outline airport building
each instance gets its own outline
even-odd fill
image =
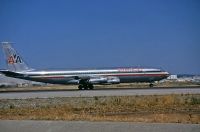
[[[166,79],[171,80],[177,80],[178,79],[177,75],[171,75]]]

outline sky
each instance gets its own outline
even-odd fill
[[[109,0],[0,0],[0,41],[6,41],[13,42],[13,45],[23,57],[30,67],[38,69],[59,68],[79,68],[118,67],[130,66],[137,67],[160,68],[174,74],[200,74],[200,0]],[[0,49],[0,68],[6,68],[5,62],[2,51]]]

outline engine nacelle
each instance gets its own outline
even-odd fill
[[[89,83],[96,84],[100,84],[107,83],[107,78],[102,77],[100,78],[93,78],[89,79]]]
[[[79,80],[77,80],[74,79],[67,82],[70,84],[79,84]]]
[[[119,84],[120,83],[120,79],[116,77],[108,77],[107,79],[107,83],[114,84]]]
[[[101,77],[99,78],[93,78],[89,79],[89,83],[96,84],[119,84],[120,83],[120,79],[116,77]]]

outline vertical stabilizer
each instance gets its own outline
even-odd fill
[[[31,70],[27,65],[22,58],[17,52],[11,45],[11,43],[7,42],[2,42],[2,45],[5,56],[7,67],[8,65],[8,70],[17,72],[20,71],[26,71]]]

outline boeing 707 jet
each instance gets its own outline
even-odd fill
[[[93,89],[95,84],[114,84],[125,83],[142,82],[146,82],[150,83],[150,87],[154,86],[152,82],[159,81],[168,77],[169,73],[168,72],[157,69],[127,67],[117,68],[107,68],[93,69],[89,69],[57,70],[36,70],[32,68],[28,67],[28,66],[22,58],[11,45],[10,43],[6,42],[2,42],[3,52],[4,50],[7,66],[7,70],[0,70],[0,72],[6,76],[16,78],[33,81],[55,84],[73,84],[78,85],[79,90],[86,89]]]

